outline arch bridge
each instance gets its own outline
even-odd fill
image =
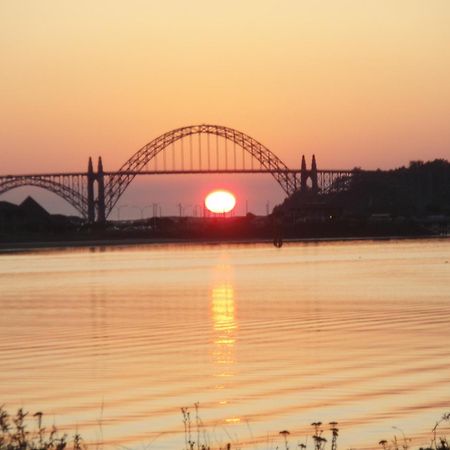
[[[318,170],[314,154],[309,169],[303,155],[300,169],[289,169],[283,161],[265,146],[246,134],[234,129],[222,126],[202,124],[174,129],[161,135],[148,143],[131,156],[117,171],[105,171],[101,156],[95,171],[90,157],[87,172],[10,175],[0,176],[0,195],[12,189],[24,186],[37,186],[48,190],[60,196],[70,204],[89,222],[104,222],[134,178],[139,175],[226,174],[271,174],[288,197],[297,191],[328,192],[346,189],[349,181],[354,172],[350,170]]]

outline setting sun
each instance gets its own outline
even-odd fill
[[[236,203],[236,198],[231,192],[223,190],[217,190],[208,194],[205,199],[205,205],[208,210],[214,213],[227,213],[231,211],[235,207]]]

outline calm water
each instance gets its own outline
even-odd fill
[[[289,429],[292,445],[311,433],[309,424],[315,420],[340,422],[339,448],[377,447],[378,440],[402,433],[395,426],[425,445],[429,436],[419,434],[429,430],[442,413],[450,409],[450,240],[289,244],[278,250],[271,245],[157,246],[55,251],[0,255],[0,401],[11,411],[19,406],[47,412],[47,424],[79,431],[91,441],[102,440],[108,447],[117,448],[121,445],[134,448],[181,449],[185,443],[180,407],[200,402],[200,416],[213,446],[232,440],[244,448],[269,449],[280,443],[278,431]]]

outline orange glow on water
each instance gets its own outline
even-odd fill
[[[236,204],[236,198],[231,192],[223,190],[217,190],[208,194],[205,199],[205,205],[208,210],[214,213],[227,213],[233,210]]]

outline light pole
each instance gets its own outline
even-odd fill
[[[201,205],[197,204],[188,204],[183,207],[183,213],[185,214],[189,214],[185,211],[188,209],[190,210],[192,215],[191,217],[198,217],[199,213],[200,210],[201,212]]]
[[[184,209],[184,213],[188,218],[189,216],[189,209],[193,207],[193,206],[194,205],[188,204],[184,206],[183,211]],[[191,210],[193,211],[193,209]],[[191,213],[193,214],[193,212]]]
[[[145,209],[137,205],[130,205],[130,207],[134,208],[140,211],[140,215],[142,221],[143,218],[143,209]]]
[[[161,217],[161,208],[159,204],[157,203],[151,203],[153,204],[148,206],[152,206],[152,219],[153,227],[155,230],[157,222],[156,220],[158,216],[158,206],[159,208],[159,217]]]
[[[155,204],[150,204],[148,205],[141,206],[137,205],[130,205],[130,206],[139,210],[140,212],[140,217],[142,221],[144,218],[144,212],[147,208],[154,207]]]
[[[145,205],[142,207],[141,214],[142,217],[140,218],[144,219],[144,213],[145,209],[152,207],[153,207],[154,204],[147,204],[149,205]]]
[[[197,204],[196,203],[193,207],[193,213],[194,217],[198,217],[198,211],[201,211],[201,205]]]
[[[120,212],[122,208],[125,208],[129,206],[125,204],[123,205],[119,205],[117,208],[117,220],[120,221]]]

